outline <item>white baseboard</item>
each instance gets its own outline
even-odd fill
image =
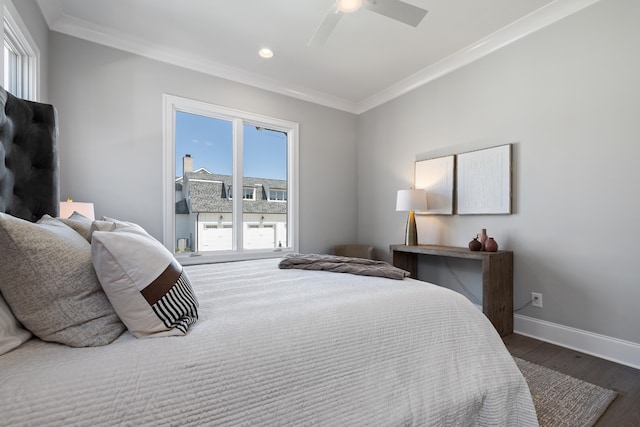
[[[514,332],[520,334],[564,347],[635,368],[640,370],[640,344],[627,341],[586,331],[517,314],[514,317]]]

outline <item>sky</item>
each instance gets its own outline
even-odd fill
[[[182,112],[176,112],[176,176],[181,176],[183,172],[183,157],[189,153],[193,159],[194,170],[203,167],[212,173],[217,174],[232,175],[232,122],[224,120]],[[286,180],[286,166],[287,142],[285,133],[268,130],[257,130],[255,126],[245,124],[243,132],[244,136],[244,176],[259,178],[279,179]]]

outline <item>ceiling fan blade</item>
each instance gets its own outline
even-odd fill
[[[365,0],[363,3],[363,7],[377,13],[409,25],[415,27],[420,23],[428,11],[426,10],[399,0]]]
[[[309,42],[308,41],[308,46],[315,47],[323,45],[326,41],[334,29],[338,22],[342,16],[342,12],[338,11],[335,2],[325,16],[323,20],[319,26]]]

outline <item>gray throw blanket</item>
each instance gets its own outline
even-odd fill
[[[405,277],[409,277],[410,273],[387,263],[382,261],[359,258],[355,258],[318,254],[304,254],[293,253],[286,254],[279,264],[279,268],[284,269],[295,269],[318,270],[342,273],[348,273],[360,275],[382,277],[401,280]]]

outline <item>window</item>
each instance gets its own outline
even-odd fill
[[[290,122],[169,95],[164,95],[165,129],[164,133],[165,155],[165,185],[164,244],[173,251],[183,264],[190,263],[281,256],[283,251],[297,251],[297,144],[298,124]],[[282,203],[268,203],[275,199]],[[175,182],[181,182],[181,187],[176,187]]]
[[[246,188],[246,186],[243,190],[243,200],[255,200],[255,189],[253,188]],[[228,198],[232,200],[233,194],[232,187],[229,187],[228,194]]]
[[[3,85],[6,90],[18,97],[31,100],[37,100],[36,82],[37,80],[37,60],[39,53],[34,42],[30,36],[24,24],[10,2],[6,2],[4,9],[3,29],[4,47],[4,52]]]
[[[244,188],[243,191],[243,200],[255,200],[255,190],[252,188]]]
[[[287,194],[286,190],[277,189],[271,189],[269,192],[269,200],[272,201],[287,201]]]

